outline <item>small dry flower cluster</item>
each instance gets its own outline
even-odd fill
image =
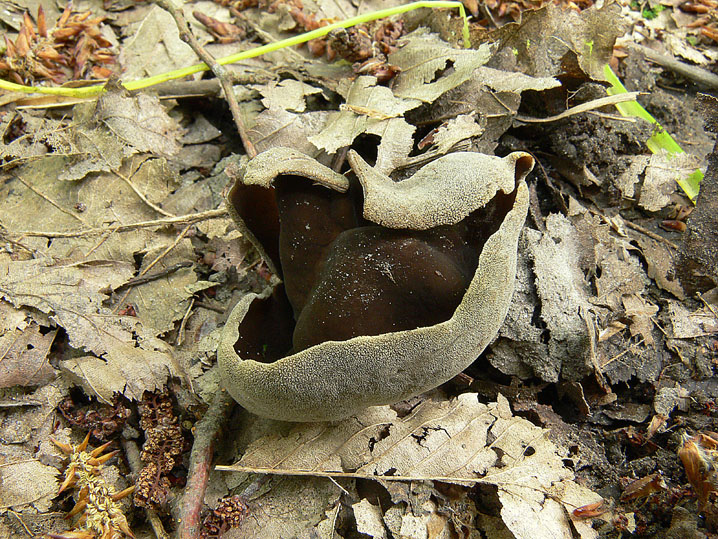
[[[78,446],[63,443],[51,437],[54,444],[70,457],[70,461],[65,472],[65,478],[60,488],[59,494],[72,487],[79,490],[77,503],[67,516],[69,518],[80,514],[75,529],[61,534],[51,534],[52,539],[120,539],[124,536],[134,537],[118,502],[121,499],[133,493],[134,485],[118,493],[105,480],[100,473],[100,467],[118,452],[102,453],[111,442],[102,445],[91,451],[86,451],[88,445],[90,433]]]
[[[681,446],[678,451],[678,455],[683,465],[687,477],[698,498],[698,504],[700,511],[704,514],[708,528],[712,531],[718,530],[718,472],[716,468],[718,459],[718,433],[710,432],[702,432],[693,436],[683,435]]]
[[[563,8],[579,11],[590,7],[594,4],[594,0],[487,0],[481,3],[476,0],[463,0],[464,5],[476,18],[481,14],[480,6],[484,7],[485,11],[491,20],[487,19],[479,21],[480,25],[485,26],[493,22],[496,26],[497,20],[505,23],[505,19],[509,19],[513,21],[518,21],[523,11],[539,9],[550,2]]]
[[[697,0],[684,2],[679,6],[682,11],[698,14],[698,18],[686,26],[689,28],[699,28],[702,35],[718,43],[718,0]]]
[[[102,441],[108,440],[122,429],[130,415],[130,409],[122,403],[121,397],[117,396],[113,399],[112,407],[95,401],[88,405],[81,405],[76,403],[69,396],[58,405],[58,409],[66,420],[73,426],[89,432],[93,437]]]
[[[168,476],[177,463],[176,458],[184,453],[185,441],[177,419],[174,415],[172,401],[169,395],[145,392],[139,406],[141,418],[139,423],[145,434],[145,441],[141,455],[141,459],[145,464],[138,477],[134,497],[135,504],[142,507],[158,508],[167,501],[172,483]]]
[[[309,51],[316,57],[325,55],[330,62],[340,57],[352,63],[354,71],[359,74],[376,76],[380,82],[388,81],[398,73],[398,68],[387,63],[387,55],[395,49],[399,38],[405,33],[404,26],[401,22],[393,22],[388,19],[344,29],[337,29],[325,37],[312,40],[306,44]],[[215,0],[221,4],[229,7],[231,12],[241,19],[243,9],[256,8],[272,13],[284,8],[297,24],[297,32],[309,32],[331,24],[337,21],[327,18],[318,18],[316,14],[306,10],[301,0]],[[211,21],[207,21],[206,25],[212,33]],[[220,32],[225,32],[224,27]]]
[[[105,17],[93,17],[90,11],[80,13],[72,11],[72,4],[68,3],[53,29],[48,30],[43,8],[38,6],[37,27],[33,22],[29,14],[25,13],[19,34],[14,42],[4,35],[6,50],[0,57],[0,74],[20,84],[31,83],[36,80],[50,80],[58,85],[70,80],[89,79],[106,79],[113,73],[110,67],[116,62],[115,54],[110,48],[112,44],[101,35],[100,24]]]
[[[200,534],[200,539],[215,539],[219,538],[230,529],[239,526],[246,516],[248,512],[248,507],[239,495],[235,495],[226,497],[220,500],[216,508],[208,513],[203,521],[202,530]]]

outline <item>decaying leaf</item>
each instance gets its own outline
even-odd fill
[[[553,214],[546,219],[547,232],[538,240],[529,240],[529,252],[533,260],[537,291],[541,304],[541,316],[551,336],[548,354],[554,363],[559,357],[563,363],[556,371],[556,376],[560,372],[563,379],[580,380],[592,369],[590,358],[591,341],[586,323],[580,314],[589,312],[590,306],[588,301],[591,295],[581,270],[580,255],[585,249],[570,222],[563,215]]]
[[[490,54],[488,45],[484,44],[477,49],[455,49],[435,35],[422,29],[405,36],[406,45],[389,55],[389,62],[402,70],[393,83],[393,92],[398,97],[430,102],[469,79],[475,69],[485,64],[489,60]]]
[[[339,148],[351,145],[355,138],[363,133],[378,135],[381,141],[379,146],[376,166],[383,172],[388,173],[395,168],[398,163],[410,153],[413,143],[412,135],[415,129],[402,118],[404,113],[420,104],[418,100],[396,97],[388,87],[376,86],[376,77],[362,76],[357,78],[348,90],[342,110],[330,116],[326,126],[319,134],[310,138],[312,143],[330,153],[335,153]]]
[[[144,93],[133,96],[128,95],[116,88],[100,96],[94,113],[96,121],[100,122],[125,144],[132,147],[139,152],[152,152],[157,155],[172,156],[178,153],[181,148],[178,142],[184,132],[175,119],[171,118],[156,96]]]
[[[187,291],[187,287],[197,282],[197,276],[191,267],[181,267],[160,278],[134,286],[130,289],[124,301],[134,307],[135,314],[144,322],[138,332],[144,337],[153,337],[167,332],[173,328],[175,321],[181,319],[186,311],[192,293]],[[176,268],[178,264],[188,263],[195,257],[190,239],[184,239],[153,266],[149,273],[157,273]],[[166,248],[165,246],[157,246],[144,254],[143,262],[140,271],[141,275],[149,265],[153,263]]]
[[[680,178],[686,178],[695,171],[698,165],[697,159],[690,154],[682,153],[668,157],[663,153],[651,155],[645,170],[643,183],[642,183],[638,200],[638,205],[649,211],[657,211],[668,205],[671,201],[671,196],[676,190],[677,185],[676,180]]]
[[[28,459],[15,462],[0,463],[0,510],[11,508],[21,508],[28,505],[32,505],[42,512],[48,511],[51,501],[57,494],[59,486],[57,471],[54,467],[45,465],[35,459]]]
[[[576,524],[582,537],[597,537],[588,524],[578,524],[571,513],[574,508],[598,500],[597,495],[573,482],[573,472],[564,466],[559,450],[547,438],[546,431],[521,418],[512,416],[506,399],[500,396],[498,402],[486,405],[479,402],[476,394],[464,394],[451,401],[424,400],[409,415],[400,418],[390,407],[372,407],[348,420],[332,424],[300,424],[287,433],[262,436],[251,443],[237,465],[225,468],[246,472],[255,469],[290,475],[298,471],[319,475],[334,472],[350,472],[354,475],[375,479],[386,486],[401,478],[434,480],[464,484],[478,483],[496,486],[503,520],[516,537],[539,538],[572,537],[570,529]],[[426,533],[428,520],[420,518],[426,507],[420,506],[402,520],[402,528],[411,524]],[[373,520],[371,507],[364,521],[367,528]],[[387,519],[391,510],[385,510]]]
[[[50,331],[43,334],[36,323],[32,323],[21,329],[17,327],[12,329],[6,328],[0,328],[0,389],[18,385],[23,386],[34,386],[46,383],[54,378],[56,372],[49,363],[47,356],[51,345],[58,331]]]
[[[509,71],[517,71],[534,76],[555,76],[564,72],[575,73],[579,68],[593,80],[604,80],[604,66],[612,56],[615,40],[624,33],[620,7],[615,4],[606,4],[600,7],[592,7],[579,13],[549,3],[540,9],[523,13],[521,22],[508,24],[495,31],[494,36],[500,43],[500,50],[494,60],[494,68],[498,62]]]
[[[273,147],[280,146],[290,147],[310,155],[315,155],[319,153],[319,149],[311,139],[315,136],[324,128],[330,113],[326,111],[312,111],[306,112],[307,104],[307,98],[322,92],[321,89],[293,80],[286,80],[276,84],[272,84],[261,90],[263,97],[262,102],[266,109],[255,116],[249,131],[257,151],[261,152]]]
[[[124,43],[120,56],[120,61],[124,68],[123,76],[124,80],[132,80],[164,73],[169,70],[182,68],[194,64],[199,60],[189,45],[180,39],[176,23],[170,14],[155,4],[139,23],[127,29],[128,35],[133,36]]]

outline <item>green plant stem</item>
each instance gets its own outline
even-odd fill
[[[323,37],[333,30],[340,28],[347,28],[360,24],[404,13],[421,8],[458,8],[463,21],[462,35],[465,48],[470,48],[468,22],[464,6],[460,1],[424,0],[360,15],[319,28],[299,35],[218,59],[217,64],[225,65],[256,57],[288,47],[304,43],[311,40]],[[96,97],[104,91],[104,85],[96,85],[80,88],[44,87],[25,86],[0,79],[0,89],[16,92],[29,93],[37,93],[78,98]],[[194,65],[135,81],[123,83],[124,88],[130,91],[143,89],[168,81],[186,77],[210,69],[204,62]]]

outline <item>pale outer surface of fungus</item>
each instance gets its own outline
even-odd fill
[[[466,292],[451,318],[436,325],[372,336],[362,336],[343,341],[328,341],[270,363],[241,359],[233,348],[239,337],[239,327],[254,300],[270,297],[272,288],[260,294],[250,293],[243,297],[233,309],[223,329],[218,352],[218,361],[224,385],[232,397],[244,407],[257,415],[287,421],[325,421],[345,418],[369,406],[391,404],[431,389],[451,379],[474,361],[495,336],[507,313],[513,292],[516,271],[517,243],[528,210],[528,190],[523,179],[532,166],[516,174],[517,161],[522,158],[532,161],[528,154],[516,152],[504,158],[485,156],[478,160],[470,153],[450,154],[431,163],[435,186],[429,186],[427,196],[444,198],[444,208],[451,209],[446,200],[452,189],[444,184],[459,176],[463,185],[470,177],[478,187],[466,185],[465,190],[474,193],[484,193],[480,201],[474,201],[474,208],[481,207],[498,189],[508,193],[516,189],[515,202],[497,231],[488,238],[481,252],[477,268]],[[376,174],[367,173],[354,157],[351,163],[365,190]],[[444,222],[457,223],[470,212],[464,202]],[[378,223],[382,219],[365,199],[364,215],[375,215]],[[414,192],[411,206],[428,207]],[[288,173],[281,165],[270,172],[274,175]],[[391,185],[382,182],[381,189],[386,192]],[[419,183],[428,184],[422,175]],[[497,170],[504,171],[497,179]],[[472,175],[465,173],[470,166]],[[401,227],[410,228],[404,221]]]

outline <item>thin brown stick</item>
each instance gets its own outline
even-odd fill
[[[631,222],[624,219],[623,222],[626,226],[657,241],[661,242],[665,244],[671,248],[677,251],[680,247],[678,245],[663,237],[658,234],[647,229],[646,228]]]
[[[194,264],[189,261],[183,261],[151,275],[147,275],[135,277],[124,283],[114,290],[116,292],[123,289],[140,285],[162,278],[182,268],[190,267]]]
[[[218,391],[215,395],[210,406],[202,419],[195,424],[195,434],[193,446],[191,451],[187,481],[182,498],[179,505],[179,512],[177,520],[179,527],[177,534],[178,539],[195,539],[199,537],[201,525],[200,515],[211,469],[214,442],[220,430],[227,421],[235,403],[226,391]]]
[[[5,234],[17,237],[69,238],[90,236],[110,232],[124,232],[138,229],[159,227],[171,225],[179,225],[194,224],[202,221],[225,217],[229,214],[226,208],[218,208],[218,209],[175,217],[132,223],[124,225],[118,225],[75,231],[24,231],[14,232],[6,229]]]
[[[28,535],[31,538],[35,536],[29,529],[27,525],[24,522],[19,514],[12,510],[8,510],[8,512],[14,516],[19,522],[24,529],[24,530]]]
[[[193,296],[190,300],[189,304],[183,317],[180,324],[175,342],[175,346],[179,346],[183,343],[185,334],[186,324],[190,316],[195,302],[195,298]]]
[[[112,172],[127,184],[130,188],[137,196],[144,203],[152,209],[157,212],[166,217],[175,217],[175,215],[168,212],[164,210],[147,199],[141,191],[134,185],[130,179],[118,171],[114,170]]]
[[[257,152],[248,135],[241,117],[241,113],[227,69],[217,63],[213,56],[202,47],[192,33],[181,9],[173,5],[170,0],[154,0],[157,5],[171,14],[175,20],[181,40],[186,42],[199,57],[211,70],[220,82],[239,134],[248,157],[256,156]]]
[[[697,66],[688,65],[673,58],[659,53],[647,47],[637,44],[631,44],[630,47],[641,53],[649,60],[684,77],[692,80],[697,83],[706,87],[715,89],[718,88],[718,75],[712,73]]]

